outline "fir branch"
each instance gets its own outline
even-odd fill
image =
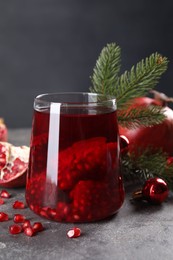
[[[99,57],[97,61],[96,60],[96,65],[94,69],[93,74],[91,77],[92,85],[94,85],[90,88],[91,92],[94,92],[102,94],[113,94],[113,91],[118,81],[118,75],[120,70],[121,60],[121,51],[119,46],[114,43],[110,43],[112,44],[107,44],[107,46],[103,48]]]
[[[153,54],[149,57],[144,60],[144,59],[138,63],[137,62],[136,68],[134,65],[130,71],[130,72],[126,71],[125,73],[120,76],[117,88],[114,88],[114,93],[112,93],[116,96],[118,109],[120,109],[130,100],[136,97],[143,96],[147,94],[149,90],[153,89],[155,87],[159,80],[162,74],[166,71],[168,63],[168,61],[166,57],[162,57],[160,54],[156,53],[154,54]]]
[[[161,150],[154,152],[150,153],[150,148],[149,148],[145,150],[144,150],[139,157],[136,157],[135,154],[127,155],[123,156],[122,159],[122,165],[124,177],[125,181],[133,181],[131,182],[138,181],[144,181],[148,179],[149,178],[155,177],[159,177],[165,180],[169,186],[169,189],[173,190],[173,163],[169,165],[167,161],[168,155]]]
[[[163,108],[159,106],[146,106],[141,107],[134,107],[130,109],[118,110],[117,112],[118,120],[119,124],[123,127],[129,128],[146,127],[151,126],[156,124],[160,124],[165,118],[165,116],[163,112]]]

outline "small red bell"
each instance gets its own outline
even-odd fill
[[[135,200],[145,200],[153,204],[160,204],[167,199],[168,195],[169,192],[168,187],[166,182],[160,178],[151,178],[146,181],[142,189],[140,190],[138,190],[132,194],[132,198]]]

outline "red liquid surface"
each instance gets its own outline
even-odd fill
[[[87,222],[99,220],[107,217],[115,213],[122,205],[124,198],[124,193],[120,171],[118,129],[116,117],[116,112],[94,115],[60,115],[60,128],[59,135],[56,129],[49,131],[49,113],[35,111],[33,122],[33,131],[31,139],[31,146],[30,159],[26,191],[26,199],[29,206],[34,212],[42,216],[56,221],[65,222]]]

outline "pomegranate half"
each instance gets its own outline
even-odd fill
[[[25,146],[20,146],[18,147],[11,144],[7,142],[0,142],[0,186],[10,188],[21,187],[25,186],[26,182],[26,174],[28,166],[29,156],[29,147]]]
[[[4,122],[3,118],[0,118],[0,141],[7,142],[8,136],[8,131],[7,127]]]
[[[125,136],[129,139],[129,144],[128,148],[129,152],[134,152],[136,155],[142,153],[143,149],[150,148],[154,150],[161,149],[169,155],[173,155],[173,110],[167,106],[164,106],[163,105],[163,100],[156,99],[147,97],[140,97],[134,99],[132,104],[130,108],[129,109],[132,107],[151,106],[152,105],[163,106],[163,114],[164,112],[165,118],[165,119],[162,123],[148,127],[140,127],[132,129],[128,129],[121,126],[119,126],[119,130],[120,134]]]

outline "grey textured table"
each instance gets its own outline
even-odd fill
[[[81,237],[74,239],[67,238],[66,231],[74,225],[72,224],[56,223],[39,217],[27,208],[23,210],[18,210],[19,213],[23,213],[33,221],[42,221],[45,227],[45,230],[33,237],[28,237],[21,233],[15,236],[8,234],[8,227],[13,221],[11,220],[0,223],[0,259],[7,260],[27,260],[32,259],[41,260],[53,260],[57,259],[66,260],[80,260],[85,259],[92,260],[110,260],[114,259],[123,260],[141,260],[146,259],[151,260],[160,259],[173,260],[173,199],[170,197],[168,201],[160,206],[152,206],[147,204],[133,205],[129,202],[132,186],[126,190],[126,198],[123,206],[120,210],[118,214],[111,218],[100,222],[88,224],[78,224],[77,226],[81,228],[83,233]],[[29,145],[30,130],[26,129],[9,130],[9,141],[16,145]],[[5,204],[0,206],[2,211],[8,212],[11,217],[17,212],[12,207],[12,202],[18,199],[24,201],[25,197],[25,193],[24,189],[13,189],[9,192],[13,195]]]

